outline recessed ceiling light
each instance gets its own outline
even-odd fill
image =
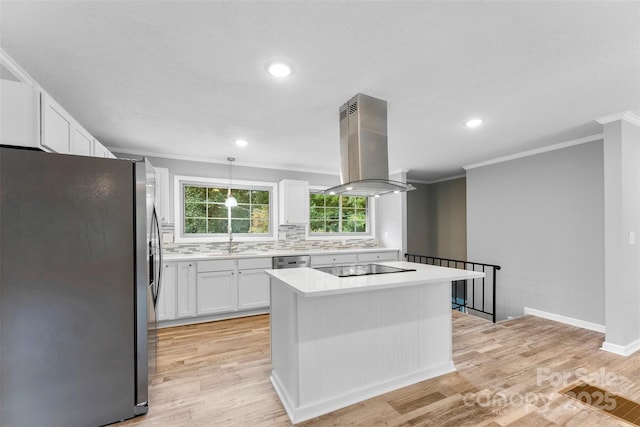
[[[248,145],[248,141],[241,139],[237,139],[236,141],[235,139],[235,144],[239,147],[244,147]]]
[[[353,187],[346,187],[346,190],[349,191],[353,190]]]
[[[329,194],[331,195],[335,195],[335,191],[330,191]]]
[[[471,119],[466,122],[465,125],[470,128],[474,128],[480,126],[483,122],[483,120],[478,118],[473,118],[475,119]]]
[[[275,77],[282,78],[289,76],[291,74],[292,70],[290,66],[282,62],[274,62],[268,66],[267,70],[271,75]]]

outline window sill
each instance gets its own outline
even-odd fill
[[[317,236],[308,234],[306,236],[306,240],[353,240],[372,239],[376,238],[372,234],[350,235],[321,235]]]
[[[175,243],[229,243],[229,236],[221,237],[182,237],[176,236],[174,240]],[[254,237],[246,236],[239,236],[233,235],[233,242],[273,242],[279,240],[273,236],[258,236]]]

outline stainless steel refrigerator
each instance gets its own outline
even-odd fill
[[[0,427],[61,426],[100,426],[147,413],[149,373],[156,368],[155,304],[160,286],[160,230],[154,208],[155,180],[150,163],[57,154],[0,146]]]

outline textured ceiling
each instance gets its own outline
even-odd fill
[[[595,119],[626,110],[640,111],[640,2],[537,2],[275,1],[110,1],[1,1],[0,6],[0,46],[92,133],[112,150],[203,159],[221,163],[230,154],[238,158],[238,164],[339,173],[338,107],[359,91],[388,101],[390,171],[407,170],[412,179],[430,180],[463,173],[460,166],[602,132]],[[295,70],[286,81],[275,80],[264,72],[268,60],[285,59]],[[485,118],[485,125],[472,131],[462,124],[473,115]],[[251,143],[243,149],[234,146],[233,140],[242,136]]]

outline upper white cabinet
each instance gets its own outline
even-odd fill
[[[85,129],[78,125],[74,123],[75,124],[74,128],[72,144],[71,150],[71,154],[81,155],[88,156],[93,156],[94,152],[94,139]]]
[[[0,144],[14,146],[36,148],[54,153],[116,158],[89,133],[59,104],[32,79],[25,71],[0,49],[0,65],[6,72],[0,80]],[[96,150],[96,143],[100,145],[101,149]]]
[[[172,223],[172,213],[169,192],[170,183],[169,182],[169,170],[166,168],[155,167],[156,189],[156,207],[159,219],[161,223]]]
[[[308,182],[304,181],[288,180],[283,180],[279,182],[279,224],[307,224],[309,221],[309,187]]]
[[[55,153],[68,154],[71,150],[74,134],[73,118],[54,100],[47,93],[43,92],[41,99],[41,112],[42,126],[41,130],[42,146]]]
[[[40,105],[39,94],[35,87],[29,84],[21,82],[8,80],[0,80],[0,144],[16,146],[20,146],[36,148],[40,148],[39,123],[39,107]]]
[[[105,146],[96,139],[94,139],[93,142],[93,157],[112,158],[116,158]]]

